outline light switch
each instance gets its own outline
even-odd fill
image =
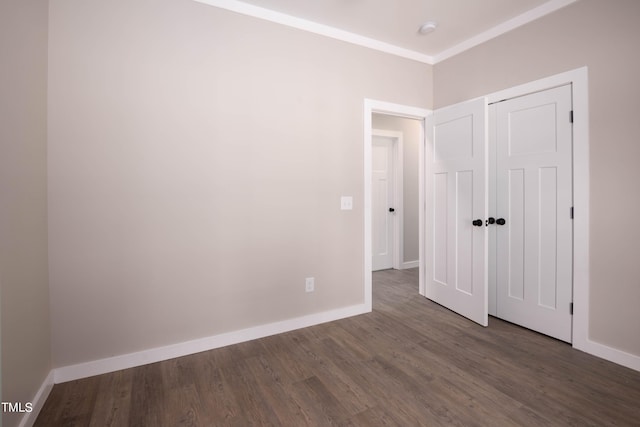
[[[342,196],[341,199],[341,210],[352,210],[353,208],[353,197],[351,196]]]

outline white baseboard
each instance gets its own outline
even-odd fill
[[[414,260],[416,261],[404,262],[402,264],[401,269],[408,269],[415,268],[419,267],[419,260]]]
[[[629,368],[640,372],[640,356],[625,352],[621,350],[587,339],[586,341],[574,346],[577,349],[609,361]]]
[[[356,305],[300,317],[199,339],[118,356],[58,368],[54,370],[54,383],[60,383],[157,362],[196,353],[256,339],[336,320],[369,312],[364,304]]]
[[[54,371],[52,370],[45,379],[35,396],[31,401],[33,409],[30,413],[25,413],[20,422],[18,427],[31,427],[35,422],[54,384]]]

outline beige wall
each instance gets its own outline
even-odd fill
[[[58,0],[50,4],[49,123],[49,220],[54,364],[58,367],[156,347],[333,309],[363,303],[363,98],[430,108],[432,67],[186,0],[88,2],[83,0]],[[340,195],[354,195],[354,211],[340,211]],[[316,292],[304,293],[304,277],[316,278]]]
[[[47,245],[46,152],[47,46],[47,2],[36,0],[9,0],[0,2],[0,56],[2,63],[0,70],[0,244],[2,401],[25,403],[31,401],[51,370]],[[7,427],[17,426],[21,414],[2,413],[2,426]]]
[[[637,188],[640,177],[638,162],[640,158],[640,121],[637,116],[640,111],[640,56],[637,51],[640,40],[640,2],[633,0],[602,1],[598,0],[581,0],[573,5],[436,65],[434,69],[434,105],[440,107],[586,65],[589,69],[591,223],[590,300],[590,339],[640,356],[640,309],[640,229],[634,225],[640,206],[640,193]]]
[[[372,123],[374,129],[390,130],[402,132],[403,138],[403,242],[403,262],[413,262],[419,260],[419,149],[422,132],[422,123],[417,120],[382,114],[373,114]]]

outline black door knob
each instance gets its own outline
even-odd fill
[[[496,222],[495,218],[491,217],[489,217],[486,221],[485,225],[487,226],[490,225],[494,224]]]
[[[483,225],[483,221],[480,219],[475,219],[477,220],[473,220],[472,224],[475,226],[481,226]]]
[[[506,223],[505,219],[501,218],[499,218],[496,220],[496,224],[501,225],[505,225]]]
[[[389,212],[393,212],[391,213],[395,212],[395,209],[394,208],[389,208]]]

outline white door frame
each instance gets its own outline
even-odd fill
[[[364,99],[364,139],[363,143],[364,155],[364,299],[366,311],[372,311],[372,228],[372,202],[371,191],[372,169],[372,113],[378,113],[419,120],[422,124],[419,149],[419,234],[419,256],[420,272],[424,271],[424,188],[424,160],[425,138],[425,120],[431,112],[430,110],[369,99]],[[420,273],[420,289],[424,289],[423,277]]]
[[[392,244],[393,258],[392,264],[394,269],[401,269],[403,260],[403,232],[404,234],[403,221],[404,211],[403,204],[403,132],[379,129],[372,129],[372,136],[378,136],[392,139],[392,153],[393,175],[392,179],[393,187],[393,206],[395,210],[392,221],[393,230],[394,236]]]

